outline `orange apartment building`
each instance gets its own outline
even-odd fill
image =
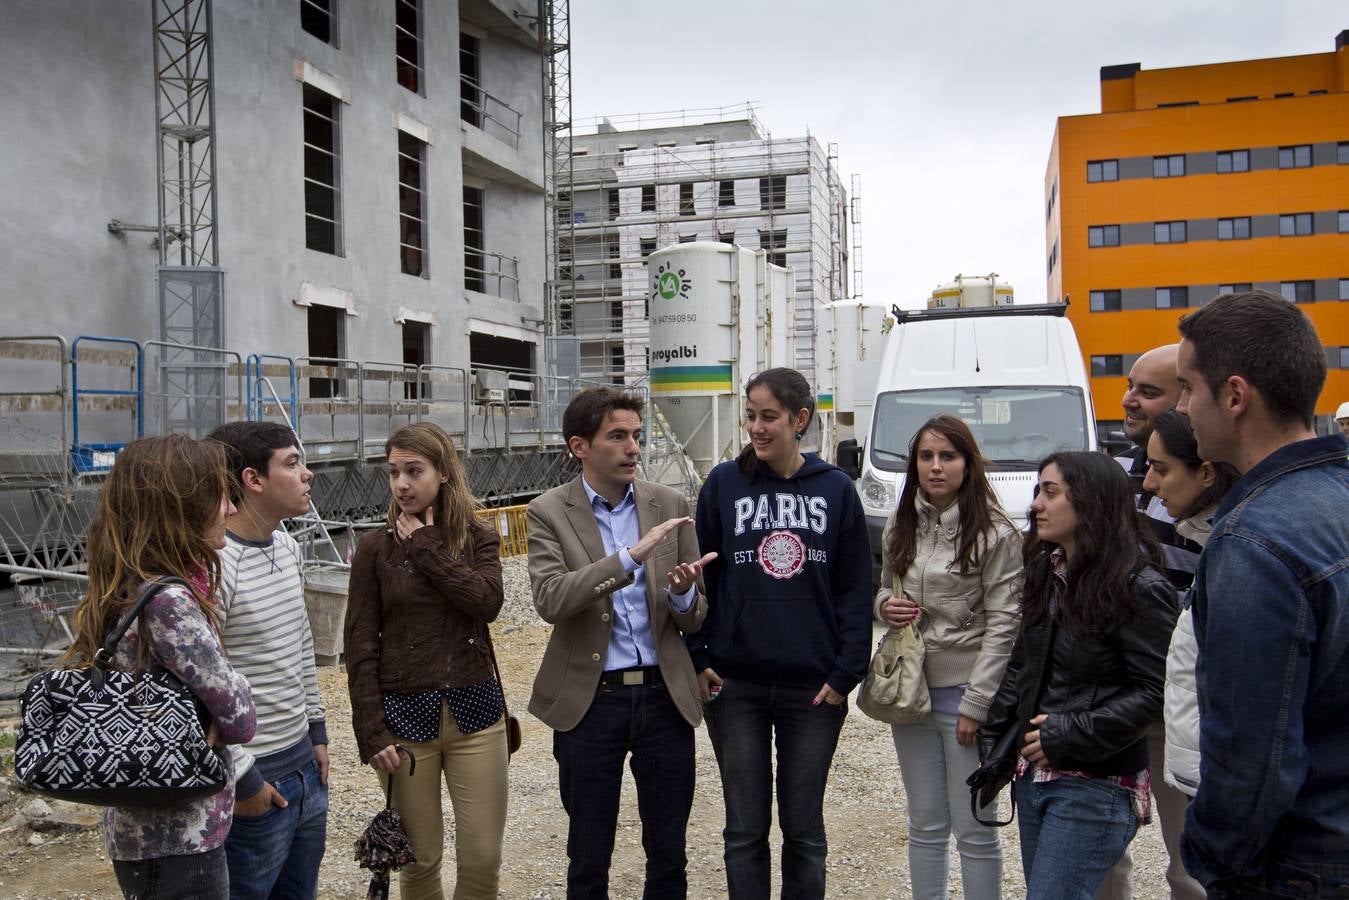
[[[1135,63],[1101,68],[1101,113],[1058,118],[1045,179],[1048,298],[1070,298],[1069,312],[1089,367],[1101,434],[1120,428],[1120,401],[1131,364],[1146,349],[1178,339],[1175,323],[1184,312],[1224,292],[1264,287],[1302,305],[1318,330],[1327,354],[1330,375],[1318,406],[1318,429],[1327,432],[1336,406],[1349,398],[1349,29],[1335,38],[1335,52],[1147,71]]]

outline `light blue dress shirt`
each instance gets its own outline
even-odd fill
[[[630,584],[612,593],[613,613],[612,629],[604,665],[606,671],[658,665],[646,594],[646,579],[645,566],[636,562],[627,550],[641,538],[633,485],[629,485],[624,497],[617,507],[611,507],[607,500],[595,492],[582,476],[581,480],[597,523],[606,555],[617,553],[626,573],[636,576]],[[680,596],[665,592],[673,608],[680,613],[687,611],[694,601],[696,586],[691,587]]]

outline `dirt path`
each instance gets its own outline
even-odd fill
[[[829,839],[829,897],[863,900],[908,897],[904,798],[888,730],[853,709],[848,715],[826,802]],[[525,745],[512,761],[510,803],[501,887],[502,898],[564,898],[566,819],[558,797],[550,731],[524,711],[534,672],[548,632],[542,624],[506,625],[498,630],[498,649],[509,698],[522,721]],[[324,668],[320,685],[328,709],[332,764],[329,845],[321,874],[320,897],[363,898],[368,878],[351,860],[351,844],[384,800],[372,772],[357,761],[343,672]],[[0,898],[115,898],[120,894],[95,830],[47,840],[35,846],[25,825],[0,826]],[[705,729],[698,729],[698,786],[688,834],[690,897],[696,900],[726,896],[721,861],[722,808],[717,770]],[[643,858],[633,785],[627,778],[611,879],[611,896],[617,899],[641,897]],[[1136,898],[1166,897],[1160,835],[1155,825],[1144,829],[1134,843]],[[1003,829],[1005,897],[1024,894],[1014,828]],[[0,804],[0,822],[6,821],[31,798],[12,791]],[[446,852],[446,881],[452,885],[452,846]],[[953,862],[953,879],[958,883],[958,862]]]

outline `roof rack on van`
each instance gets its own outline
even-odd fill
[[[898,325],[906,322],[957,318],[1049,315],[1063,317],[1068,309],[1068,302],[1039,304],[991,306],[942,309],[902,310],[896,305],[892,306],[892,313]]]

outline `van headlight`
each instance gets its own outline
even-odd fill
[[[893,485],[876,477],[870,469],[863,475],[859,489],[865,512],[872,515],[887,516],[892,511],[895,501],[895,493]]]

